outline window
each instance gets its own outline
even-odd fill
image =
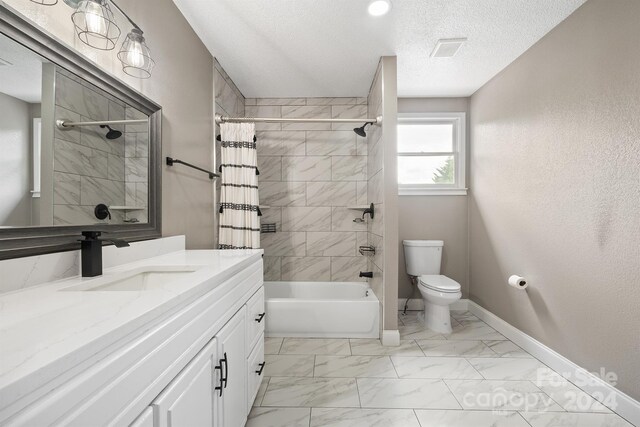
[[[422,113],[420,114],[400,114],[398,121],[398,186],[400,195],[466,195],[465,170],[465,113]]]

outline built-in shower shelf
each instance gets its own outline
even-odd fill
[[[142,206],[109,206],[109,209],[112,210],[122,210],[126,211],[131,210],[143,210],[146,208]]]
[[[347,209],[352,210],[361,210],[363,211],[370,208],[370,206],[368,205],[357,205],[355,206],[348,206]]]

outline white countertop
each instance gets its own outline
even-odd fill
[[[232,251],[200,250],[175,252],[122,265],[104,270],[103,276],[92,278],[75,277],[0,295],[0,403],[23,395],[49,379],[90,356],[169,311],[184,306],[215,288],[229,278],[260,259],[263,250],[238,250]],[[129,270],[151,266],[196,266],[196,271],[151,290],[139,291],[65,291],[61,289],[80,284],[90,286],[92,281],[116,277]]]

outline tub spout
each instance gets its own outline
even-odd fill
[[[368,278],[372,278],[373,276],[373,272],[360,272],[359,275],[360,278],[364,277]]]

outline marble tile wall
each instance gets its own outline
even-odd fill
[[[130,210],[124,211],[125,221],[139,222],[143,223],[148,221],[148,193],[149,151],[149,129],[148,125],[126,125],[124,128],[124,134],[125,154],[124,165],[125,205],[131,207],[142,207],[143,209]],[[129,120],[145,119],[147,116],[130,106],[126,106],[125,111],[125,118]]]
[[[106,131],[98,127],[84,127],[67,130],[55,130],[53,145],[53,221],[54,225],[74,225],[104,223],[121,223],[125,218],[123,211],[112,211],[112,219],[98,220],[94,214],[95,205],[103,203],[109,206],[126,204],[127,182],[138,182],[133,188],[132,194],[137,194],[143,199],[146,207],[146,190],[148,162],[148,133],[146,125],[141,125],[131,129],[126,129],[122,126],[111,126],[125,133],[122,137],[111,141],[106,138]],[[55,119],[66,119],[74,121],[115,120],[146,117],[115,98],[64,70],[57,69],[56,73],[55,110],[54,115]],[[135,157],[134,162],[129,163],[127,157]],[[142,135],[136,144],[135,134]]]
[[[367,134],[367,164],[366,171],[368,200],[374,204],[375,210],[375,218],[367,223],[367,243],[377,249],[374,257],[368,257],[368,270],[374,273],[370,283],[375,294],[382,300],[383,291],[384,251],[383,201],[383,181],[384,177],[382,149],[382,128],[378,126],[369,126]],[[369,116],[376,117],[382,114],[382,77],[381,68],[379,68],[371,88],[368,101]]]
[[[256,124],[258,148],[259,186],[260,202],[263,207],[261,223],[276,223],[277,233],[261,234],[261,242],[265,252],[265,280],[306,281],[359,281],[358,273],[367,269],[367,259],[358,253],[358,246],[367,243],[367,223],[354,223],[353,219],[360,216],[363,212],[347,208],[368,204],[367,183],[367,141],[353,133],[354,124],[310,123],[280,124]],[[247,117],[320,118],[367,118],[367,98],[346,97],[337,98],[246,98],[245,113]]]

